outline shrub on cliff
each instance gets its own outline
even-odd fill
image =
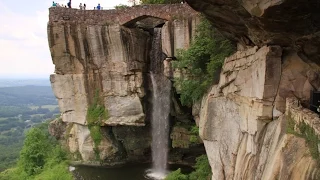
[[[195,170],[188,175],[183,174],[181,173],[181,169],[179,169],[170,173],[165,179],[166,180],[205,180],[210,179],[211,175],[211,168],[208,159],[206,155],[200,155],[196,160],[196,165],[194,166]]]
[[[181,169],[179,168],[178,170],[174,171],[169,174],[168,175],[165,179],[166,180],[188,180],[188,175],[186,175],[181,173]]]
[[[180,100],[183,105],[191,106],[195,101],[199,100],[211,85],[218,79],[219,71],[221,68],[225,58],[230,55],[235,51],[235,47],[230,41],[225,38],[203,17],[201,21],[197,28],[197,34],[188,50],[180,50],[179,54],[177,58],[179,60],[173,62],[173,67],[183,70],[186,74],[188,78],[176,78],[175,80],[176,86],[181,87],[181,95]]]
[[[102,139],[101,129],[100,125],[101,126],[102,121],[107,119],[108,117],[108,113],[105,109],[105,107],[101,101],[100,99],[99,90],[97,89],[94,97],[93,102],[88,108],[87,113],[87,117],[88,127],[90,131],[90,134],[93,140],[94,144],[94,149],[96,157],[97,160],[101,159],[99,157],[100,151],[99,153],[98,146],[99,146]]]

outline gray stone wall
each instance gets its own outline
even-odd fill
[[[51,7],[49,10],[49,23],[58,22],[68,22],[85,24],[98,25],[114,24],[114,23],[122,25],[136,19],[140,19],[147,16],[150,16],[166,20],[172,20],[180,18],[192,17],[193,15],[199,14],[186,4],[166,4],[162,5],[158,4],[159,5],[143,5],[125,8],[117,10],[116,9],[110,10],[85,10],[73,9],[58,7]]]

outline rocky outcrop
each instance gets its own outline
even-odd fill
[[[56,24],[54,25],[49,25],[49,38],[53,62],[55,64],[56,74],[52,75],[51,79],[53,90],[58,100],[60,109],[62,113],[62,118],[64,122],[73,122],[79,124],[86,125],[86,115],[88,107],[95,95],[95,91],[101,91],[100,94],[104,99],[104,104],[108,111],[109,120],[104,124],[113,124],[118,118],[122,118],[122,123],[133,125],[144,125],[144,114],[141,102],[139,98],[144,96],[143,82],[142,73],[146,71],[145,67],[148,49],[148,34],[138,29],[129,29],[118,25],[108,26],[94,26],[82,27],[76,24]],[[121,107],[121,110],[115,106]]]
[[[312,0],[308,1],[300,0],[244,0],[240,1],[236,0],[186,0],[191,7],[205,14],[208,19],[212,21],[214,26],[218,28],[224,35],[244,45],[256,45],[260,47],[267,45],[278,45],[284,47],[292,47],[298,52],[303,54],[319,65],[320,63],[320,11],[319,13],[320,5],[319,0]]]
[[[61,113],[62,121],[66,124],[65,135],[70,152],[74,155],[75,159],[79,159],[86,163],[100,160],[104,163],[111,164],[118,162],[148,160],[150,155],[150,149],[151,135],[149,130],[150,126],[150,115],[148,111],[150,107],[150,81],[148,73],[151,60],[150,53],[152,44],[153,28],[163,25],[161,38],[163,53],[168,57],[172,57],[177,53],[177,49],[187,48],[195,32],[195,27],[199,20],[198,14],[188,6],[178,4],[173,6],[168,5],[140,6],[120,10],[100,11],[85,11],[63,8],[50,8],[48,28],[48,39],[53,63],[55,67],[55,72],[50,78],[54,93],[58,100]],[[104,107],[106,117],[102,116],[98,120],[101,125],[102,140],[95,150],[94,138],[91,136],[88,119],[88,109],[98,102],[99,107]],[[98,160],[96,152],[100,152]],[[169,60],[167,66],[171,66]],[[184,13],[180,13],[181,9]]]
[[[309,107],[310,90],[320,90],[320,55],[320,21],[319,2],[315,0],[308,1],[278,0],[274,1],[264,0],[251,1],[247,0],[238,1],[234,0],[186,0],[189,5],[204,14],[220,32],[230,39],[238,43],[238,52],[226,59],[220,77],[219,84],[213,86],[209,93],[204,97],[199,112],[195,110],[194,116],[199,119],[200,135],[203,139],[212,169],[213,174],[212,179],[320,179],[320,168],[312,155],[315,151],[308,148],[304,139],[287,133],[289,119],[293,118],[297,124],[303,122],[317,132],[318,119],[313,117],[317,116],[301,107]],[[292,101],[287,99],[289,97],[297,98],[300,106],[296,107],[292,105]]]
[[[261,48],[253,47],[243,51],[239,51],[226,59],[221,72],[219,84],[213,86],[210,92],[203,98],[199,116],[200,135],[204,142],[206,150],[212,170],[212,179],[316,179],[320,177],[320,168],[311,153],[304,139],[287,133],[287,128],[286,103],[290,103],[290,101],[285,102],[286,97],[295,96],[303,101],[309,99],[308,94],[313,88],[320,90],[318,83],[320,79],[314,79],[320,75],[320,67],[316,65],[311,61],[303,60],[297,56],[295,52],[284,52],[280,46],[265,46]],[[301,74],[311,74],[313,75],[301,77]],[[314,123],[320,123],[315,119],[310,119]]]

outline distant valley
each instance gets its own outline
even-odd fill
[[[56,118],[60,113],[56,99],[52,91],[49,80],[42,79],[36,80],[37,79],[29,80],[21,80],[15,79],[8,80],[0,79],[0,153],[0,171],[1,171],[13,165],[17,159],[22,146],[26,130],[35,125],[50,119]]]

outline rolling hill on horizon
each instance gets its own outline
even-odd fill
[[[3,87],[10,87],[27,86],[50,86],[50,80],[48,79],[43,79],[45,78],[39,79],[22,79],[24,78],[18,79],[0,78],[0,88]]]
[[[34,105],[39,106],[49,104],[57,104],[57,101],[54,95],[50,86],[40,86],[29,85],[25,86],[5,87],[0,87],[0,105],[4,106],[19,105]]]

